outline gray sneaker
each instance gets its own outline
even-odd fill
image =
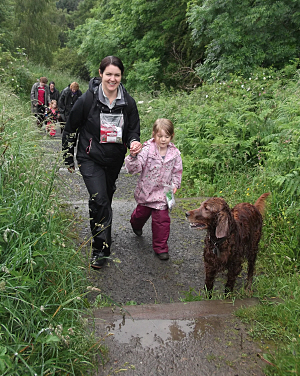
[[[169,254],[166,252],[162,253],[157,254],[157,255],[160,260],[168,260],[169,258]]]

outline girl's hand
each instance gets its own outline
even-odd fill
[[[132,156],[136,156],[142,149],[142,145],[141,143],[137,141],[133,141],[130,146],[130,153]]]

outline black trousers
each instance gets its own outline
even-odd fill
[[[37,105],[37,112],[36,116],[37,118],[37,122],[39,126],[42,126],[45,119],[45,105]]]
[[[94,249],[104,252],[105,256],[110,256],[111,238],[112,216],[112,207],[111,207],[113,195],[116,189],[115,183],[117,179],[124,160],[119,158],[120,160],[116,160],[113,166],[103,166],[91,160],[85,160],[78,163],[80,171],[90,196],[89,201],[90,226],[93,239],[92,243]]]

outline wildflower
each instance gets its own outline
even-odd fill
[[[250,87],[249,88],[248,86],[247,91],[250,91]]]
[[[244,88],[244,85],[241,85],[242,88]]]
[[[208,95],[206,95],[206,98],[208,98]]]
[[[222,193],[222,189],[221,191],[218,193]]]
[[[99,288],[91,286],[89,286],[88,285],[87,290],[93,291],[97,291],[100,292],[101,290]]]
[[[143,104],[145,102],[143,101],[138,101],[138,104]]]
[[[44,312],[45,309],[44,306],[41,306],[40,309],[40,311]]]
[[[264,80],[266,80],[266,77],[263,77]]]
[[[249,189],[251,188],[247,188],[247,191],[251,190]]]

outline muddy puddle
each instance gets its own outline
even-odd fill
[[[231,302],[200,302],[151,305],[128,307],[127,313],[121,310],[117,313],[107,308],[95,311],[96,333],[104,338],[109,350],[108,358],[97,375],[109,376],[123,372],[127,375],[143,376],[148,375],[186,376],[219,375],[263,375],[263,362],[258,356],[261,350],[257,344],[253,343],[247,334],[245,327],[232,314],[236,308],[247,305],[251,306],[257,303],[253,298],[248,301],[237,301],[234,306]]]

